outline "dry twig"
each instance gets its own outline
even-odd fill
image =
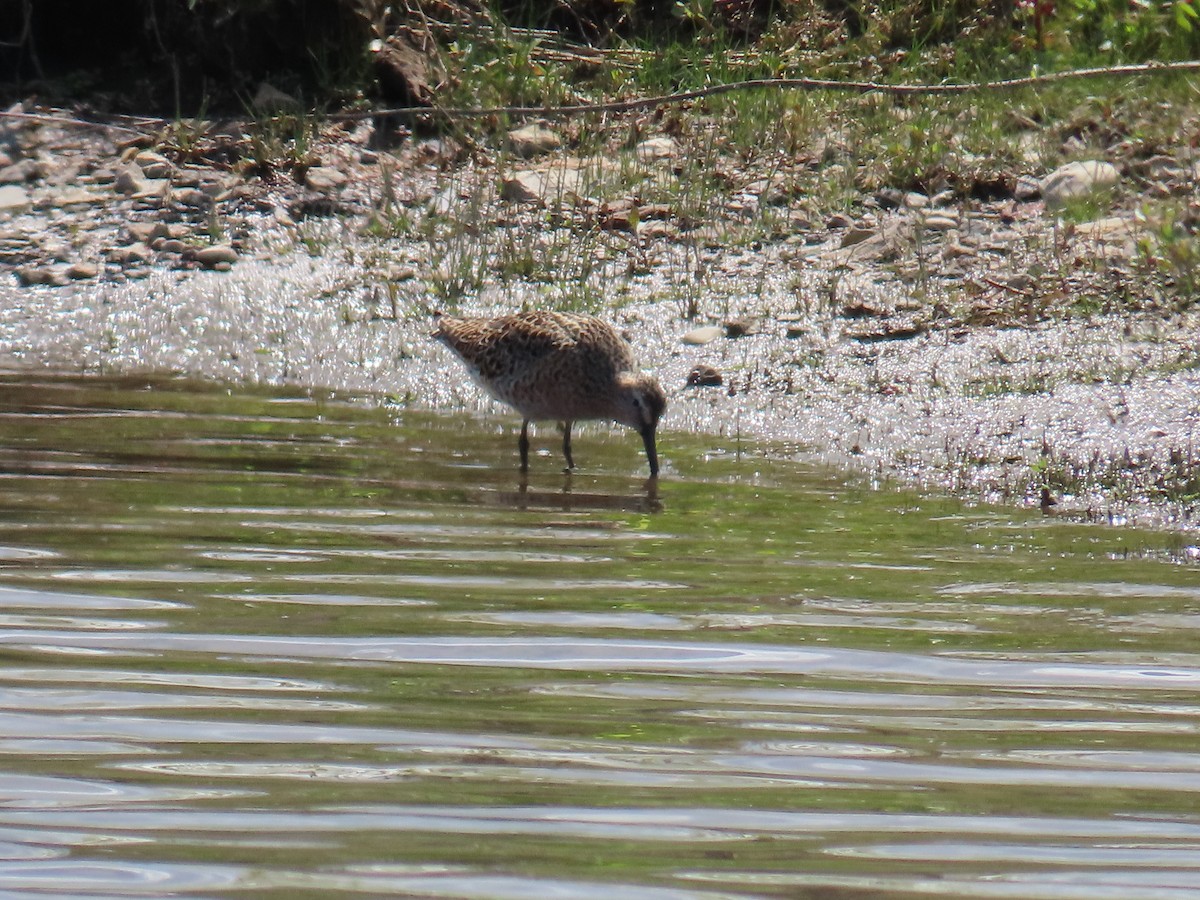
[[[989,90],[993,91],[1046,86],[1068,81],[1107,77],[1124,77],[1171,74],[1200,71],[1200,60],[1167,63],[1150,63],[1081,69],[989,82],[925,84],[900,84],[808,78],[774,78],[725,83],[694,90],[629,100],[538,107],[520,106],[442,108],[436,107],[407,107],[335,113],[314,117],[334,121],[355,121],[381,116],[417,118],[431,116],[463,119],[496,116],[554,118],[567,118],[583,114],[625,112],[681,103],[747,90],[820,90],[859,93],[879,93],[894,96],[956,95]],[[137,130],[124,126],[63,116],[0,111],[0,118],[15,118],[54,124],[115,129],[137,134]],[[140,119],[149,128],[170,124],[169,119]]]

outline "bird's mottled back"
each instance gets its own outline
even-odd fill
[[[531,311],[494,318],[460,318],[443,315],[438,318],[434,336],[444,342],[469,364],[478,369],[481,376],[490,378],[505,374],[516,364],[528,365],[550,356],[581,355],[605,368],[615,371],[634,369],[634,360],[628,344],[608,324],[590,315]]]
[[[618,373],[637,369],[629,344],[608,324],[590,315],[533,311],[489,319],[441,316],[434,334],[461,357],[488,391],[532,419],[581,419],[610,417],[607,401]]]

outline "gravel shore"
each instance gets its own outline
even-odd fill
[[[268,175],[117,132],[10,116],[0,129],[0,366],[95,372],[171,372],[210,379],[299,385],[450,410],[489,408],[446,351],[427,339],[429,311],[450,302],[474,313],[597,301],[664,384],[671,400],[661,433],[666,476],[670,477],[670,431],[762,438],[774,447],[891,480],[1005,504],[1039,506],[1100,521],[1191,528],[1199,485],[1200,357],[1196,312],[1145,304],[1133,311],[1031,310],[1049,251],[1077,262],[1062,291],[1114,290],[1134,278],[1140,235],[1150,224],[1122,210],[1067,228],[1056,216],[1056,192],[1128,178],[1159,192],[1195,192],[1195,173],[1175,159],[1122,168],[1099,162],[1080,171],[1022,174],[1015,195],[988,202],[884,191],[866,199],[863,215],[812,219],[811,210],[789,191],[788,171],[738,172],[703,222],[637,193],[593,199],[610,174],[605,161],[576,160],[554,143],[480,161],[446,142],[410,140],[393,152],[372,148],[370,125],[328,129],[303,165]],[[632,150],[620,173],[670,181],[688,148],[655,136]],[[731,224],[751,219],[768,209],[774,225],[765,239],[737,240]],[[469,271],[479,286],[453,293]]]

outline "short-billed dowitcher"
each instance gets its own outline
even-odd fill
[[[528,427],[530,420],[557,420],[563,424],[563,451],[568,468],[574,468],[571,446],[571,425],[576,420],[612,420],[636,429],[642,436],[652,478],[658,476],[658,463],[655,440],[656,427],[666,407],[665,393],[654,378],[639,371],[628,342],[610,324],[590,315],[544,311],[530,311],[493,318],[461,318],[437,313],[437,327],[432,336],[446,344],[465,362],[478,382],[495,398],[513,407],[524,419],[518,444],[523,472],[528,468]]]

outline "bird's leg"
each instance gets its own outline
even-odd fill
[[[658,478],[659,466],[655,440],[655,427],[651,425],[642,430],[642,434],[645,450],[649,464],[651,480]]]
[[[521,463],[520,469],[523,473],[528,471],[528,455],[529,447],[528,430],[529,420],[524,418],[518,444]]]
[[[575,468],[572,455],[571,446],[571,434],[572,422],[568,420],[562,423],[563,431],[563,451],[568,470]]]

